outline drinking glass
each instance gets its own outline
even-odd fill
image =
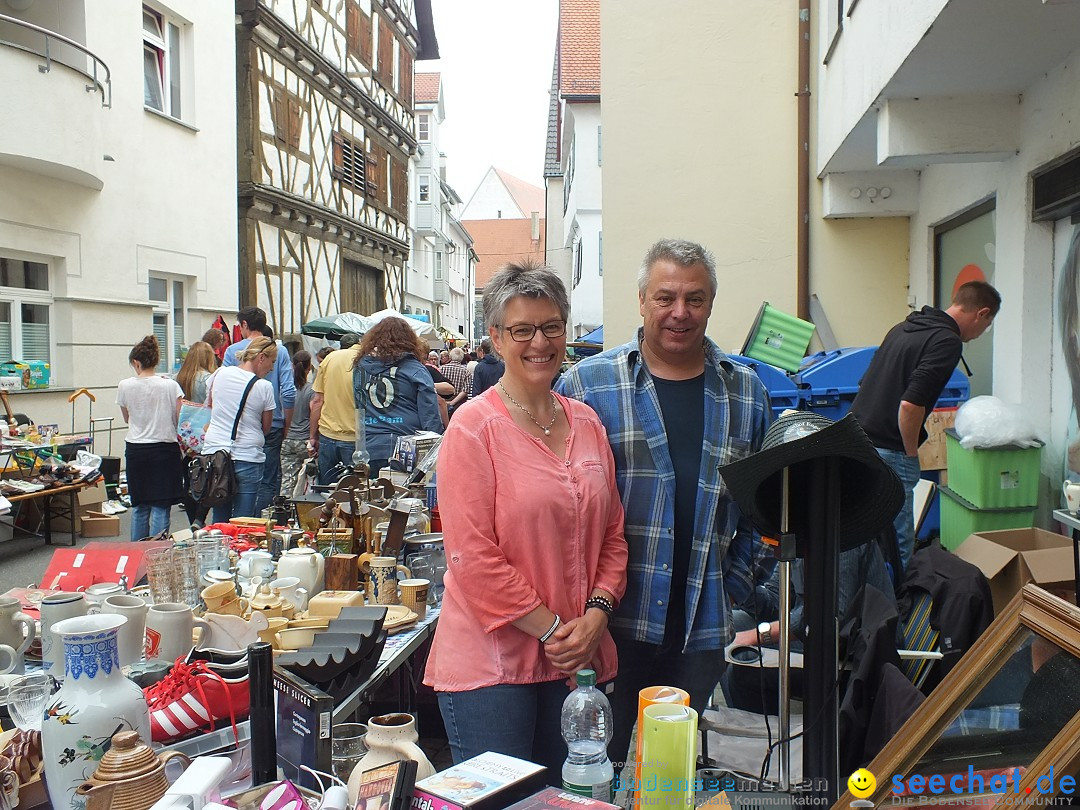
[[[344,782],[348,782],[351,773],[354,768],[368,751],[365,741],[367,726],[361,723],[334,724],[332,731],[332,764],[333,774]]]
[[[176,541],[173,546],[173,562],[176,570],[177,584],[177,602],[182,602],[193,608],[200,607],[201,577],[195,543],[188,541]]]
[[[7,700],[9,713],[12,719],[20,729],[41,731],[43,714],[48,699],[57,688],[56,681],[48,675],[41,672],[14,678],[8,685]]]
[[[431,583],[428,592],[428,607],[435,607],[438,603],[437,586],[435,577],[436,567],[432,558],[428,555],[417,554],[409,557],[408,566],[414,578],[421,579],[426,579]]]
[[[145,556],[147,568],[147,575],[153,600],[156,604],[177,602],[179,598],[178,589],[178,574],[174,561],[173,547],[161,547],[149,550]]]

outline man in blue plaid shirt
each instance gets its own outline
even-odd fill
[[[702,712],[724,669],[723,647],[733,639],[732,606],[750,602],[757,583],[766,580],[771,556],[740,512],[720,476],[717,468],[757,451],[771,419],[768,395],[755,372],[728,359],[705,333],[717,287],[715,259],[698,243],[663,239],[649,249],[638,275],[639,304],[644,324],[630,342],[579,362],[561,377],[558,391],[588,403],[603,420],[615,458],[616,479],[625,510],[625,533],[629,548],[627,590],[609,626],[618,646],[619,668],[612,696],[614,736],[608,752],[614,762],[625,760],[636,715],[639,689],[656,685],[677,686],[690,693],[692,708]]]

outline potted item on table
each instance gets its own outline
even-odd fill
[[[46,707],[42,725],[42,743],[48,792],[54,810],[67,810],[84,802],[76,796],[76,789],[91,776],[110,746],[113,735],[120,731],[135,730],[142,739],[150,739],[149,713],[142,689],[124,676],[120,669],[117,632],[127,620],[124,616],[100,614],[66,619],[53,626],[52,630],[62,638],[65,652],[65,679],[62,687],[54,694]]]
[[[109,749],[90,778],[78,787],[76,793],[85,803],[85,810],[147,810],[165,794],[170,785],[164,770],[169,759],[180,758],[186,767],[192,763],[188,756],[178,751],[168,751],[157,755],[141,739],[136,731],[124,731],[114,735]]]
[[[394,713],[370,718],[368,725],[368,731],[364,741],[369,751],[355,766],[348,780],[349,802],[355,805],[364,771],[400,760],[410,760],[417,763],[416,780],[423,779],[436,773],[434,767],[417,744],[418,738],[414,716],[404,713]]]

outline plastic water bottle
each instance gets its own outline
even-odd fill
[[[596,672],[586,669],[577,672],[577,689],[568,695],[563,705],[561,719],[562,735],[568,747],[568,755],[562,770],[563,789],[573,793],[611,803],[614,770],[607,753],[607,746],[612,736],[611,707],[605,695],[596,689]]]

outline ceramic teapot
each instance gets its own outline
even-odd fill
[[[157,756],[148,745],[141,741],[137,731],[123,731],[113,734],[111,748],[103,757],[91,778],[77,788],[76,794],[84,799],[87,810],[147,810],[163,797],[169,786],[165,771],[165,763],[178,756],[186,767],[192,762],[188,756],[178,751],[167,751]]]
[[[272,577],[274,570],[274,564],[272,556],[269,552],[260,550],[251,550],[241,553],[237,571],[240,576],[248,579],[257,576],[267,579]]]
[[[267,618],[278,617],[292,618],[295,612],[295,607],[291,602],[272,592],[270,585],[264,583],[259,586],[257,591],[250,601],[253,616],[257,611]]]
[[[294,576],[300,580],[299,585],[306,590],[309,598],[324,589],[324,574],[325,561],[322,555],[314,549],[309,547],[300,547],[291,549],[283,553],[278,563],[278,578]]]

